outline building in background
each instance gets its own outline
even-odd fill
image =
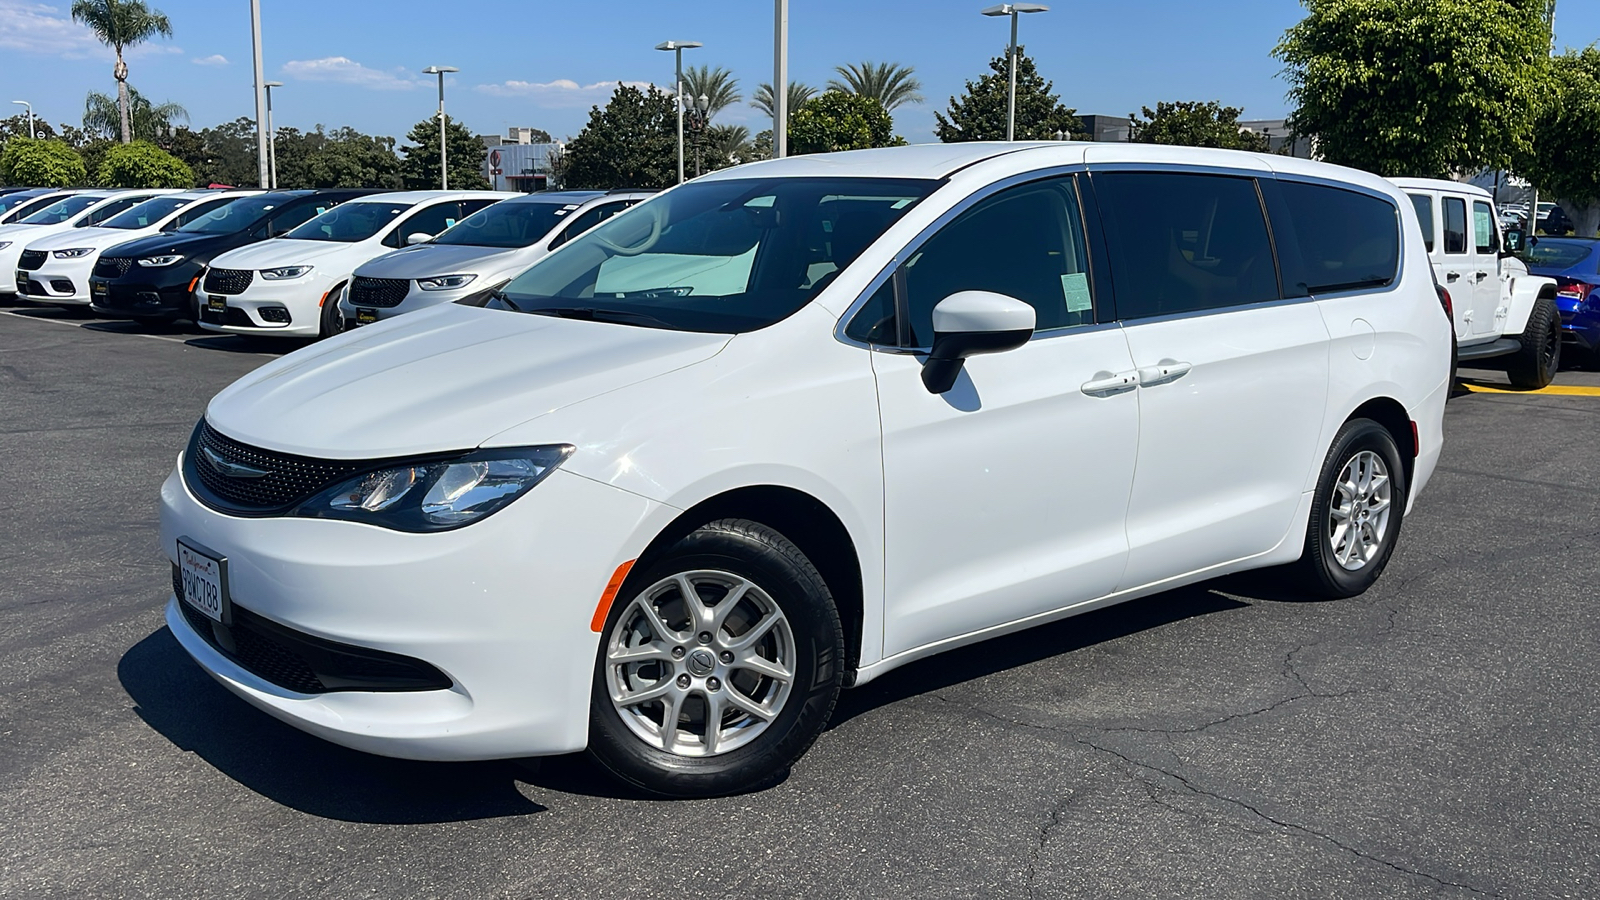
[[[1269,152],[1308,159],[1315,159],[1312,139],[1306,138],[1296,138],[1292,135],[1285,119],[1239,120],[1240,129],[1261,134],[1268,138]]]
[[[1097,142],[1126,142],[1130,141],[1131,125],[1131,118],[1118,116],[1092,115],[1079,116],[1089,140]]]
[[[506,136],[492,135],[478,135],[487,150],[482,173],[490,181],[492,189],[530,193],[547,189],[553,164],[565,146],[559,142],[534,142],[534,137],[545,134],[536,129],[525,127],[510,127]]]

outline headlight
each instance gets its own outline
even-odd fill
[[[53,256],[60,259],[70,259],[81,258],[95,252],[95,248],[74,248],[54,251]]]
[[[163,255],[141,258],[137,260],[138,265],[145,267],[163,267],[173,265],[185,259],[181,254],[172,254],[170,255]]]
[[[356,521],[407,532],[443,531],[463,526],[494,513],[533,488],[559,466],[573,451],[571,444],[478,451],[454,458],[412,463],[368,472],[326,490],[297,508],[293,515]]]
[[[477,276],[472,274],[456,274],[423,279],[418,279],[417,284],[423,291],[434,291],[452,289],[462,287],[472,282]]]
[[[263,279],[271,281],[295,279],[303,276],[313,270],[313,266],[305,265],[301,266],[292,266],[261,270],[260,273]]]

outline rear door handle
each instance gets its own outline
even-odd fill
[[[1476,275],[1476,280],[1481,281],[1488,277],[1488,272],[1477,272]]]
[[[1447,282],[1454,282],[1460,279],[1460,273],[1451,272],[1446,274]]]
[[[1163,360],[1157,365],[1138,369],[1139,385],[1147,387],[1167,383],[1180,379],[1192,369],[1192,363],[1170,360]]]
[[[1135,388],[1139,383],[1139,373],[1135,371],[1128,371],[1108,376],[1097,374],[1099,377],[1084,383],[1081,387],[1082,393],[1093,396],[1107,396]]]

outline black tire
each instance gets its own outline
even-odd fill
[[[338,303],[341,298],[344,284],[339,284],[329,291],[319,312],[319,331],[318,338],[323,339],[342,333],[344,329],[343,320],[338,308]]]
[[[1535,390],[1548,386],[1555,378],[1559,368],[1562,342],[1559,313],[1553,300],[1542,296],[1536,301],[1524,331],[1519,337],[1522,347],[1518,352],[1506,358],[1505,368],[1512,385],[1520,389]]]
[[[1343,426],[1336,437],[1322,467],[1309,519],[1302,557],[1292,570],[1293,579],[1304,593],[1314,598],[1339,599],[1359,595],[1371,587],[1382,573],[1396,545],[1403,522],[1409,487],[1397,444],[1392,434],[1377,422],[1367,419],[1353,419]],[[1358,568],[1351,570],[1339,562],[1332,539],[1332,513],[1340,477],[1352,460],[1366,452],[1378,454],[1388,471],[1390,491],[1387,526],[1375,552]]]
[[[592,696],[589,753],[606,769],[625,782],[651,794],[670,797],[710,797],[760,789],[782,780],[795,761],[808,749],[828,723],[843,683],[844,633],[828,586],[811,562],[781,534],[757,522],[725,518],[699,527],[658,557],[634,568],[619,592],[605,624],[596,663]],[[718,755],[694,756],[670,752],[653,745],[634,732],[612,701],[607,668],[607,649],[623,615],[649,589],[675,574],[709,570],[729,573],[752,582],[782,611],[792,635],[795,654],[790,693],[768,725],[747,743]]]

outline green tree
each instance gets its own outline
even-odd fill
[[[406,135],[411,144],[402,148],[403,159],[400,171],[403,185],[408,189],[434,189],[440,186],[439,144],[440,132],[437,117],[431,117],[416,124]],[[447,154],[449,165],[449,187],[455,190],[488,189],[490,185],[482,173],[482,165],[487,152],[485,146],[467,127],[457,120],[450,118],[446,131]]]
[[[738,89],[738,80],[732,77],[732,73],[721,67],[713,68],[703,65],[697,68],[691,67],[683,72],[684,95],[688,98],[708,97],[709,116],[713,117],[722,110],[741,101],[742,95]]]
[[[367,135],[348,127],[327,131],[319,124],[314,131],[305,133],[289,128],[279,129],[277,155],[278,185],[285,189],[344,187],[381,187],[395,189],[401,188],[400,161],[394,150],[394,139]],[[452,185],[456,178],[452,164]]]
[[[1386,175],[1447,177],[1454,173],[1501,167],[1527,151],[1535,114],[1543,101],[1549,30],[1543,19],[1547,0],[1302,0],[1308,15],[1286,32],[1273,54],[1285,63],[1290,99],[1297,105],[1288,122],[1295,135],[1310,137],[1325,160]]]
[[[189,166],[179,159],[147,141],[136,141],[112,147],[106,152],[98,170],[97,182],[104,187],[136,188],[191,188],[195,186],[195,174]]]
[[[752,146],[748,127],[740,125],[713,125],[708,128],[705,135],[707,170],[718,169],[751,161],[755,158],[752,154]]]
[[[1142,114],[1131,114],[1131,142],[1198,147],[1205,147],[1265,152],[1270,148],[1266,136],[1241,129],[1238,123],[1241,108],[1221,106],[1218,102],[1161,101],[1154,110],[1142,106]]]
[[[121,141],[125,144],[133,141],[127,80],[128,69],[123,57],[124,48],[137,45],[158,35],[168,37],[173,33],[167,16],[149,8],[143,0],[74,0],[70,10],[72,19],[87,26],[99,41],[113,49],[116,57],[113,73],[118,85]]]
[[[901,145],[906,141],[894,135],[892,117],[879,101],[866,95],[831,90],[807,101],[789,117],[789,151],[796,154],[831,152]]]
[[[25,112],[4,119],[0,119],[0,147],[13,137],[32,138],[43,140],[57,138],[57,132],[46,120],[34,118],[33,132],[30,136],[29,118]]]
[[[259,180],[254,120],[248,117],[240,117],[234,121],[200,131],[198,135],[201,140],[198,154],[194,156],[184,155],[196,151],[188,141],[184,147],[175,148],[174,152],[195,170],[198,182],[202,184],[220,184],[241,187],[258,187]]]
[[[967,81],[964,94],[959,98],[951,96],[946,114],[935,113],[936,122],[935,133],[941,142],[1004,140],[1006,136],[1008,77],[1007,56],[1003,54],[992,59],[989,65],[991,72],[980,77],[978,81]],[[1083,126],[1074,109],[1064,106],[1053,91],[1053,84],[1039,75],[1033,61],[1019,44],[1015,112],[1015,137],[1019,140],[1053,140],[1059,131],[1075,138],[1083,133]]]
[[[676,111],[672,97],[652,86],[645,90],[630,86],[619,86],[605,107],[592,107],[588,123],[567,146],[559,164],[558,175],[562,186],[567,189],[664,188],[676,183]]]
[[[909,103],[921,104],[925,98],[918,92],[922,87],[921,81],[914,77],[913,67],[890,63],[873,63],[868,61],[857,64],[851,64],[834,67],[840,78],[829,80],[827,88],[831,90],[862,95],[876,99],[890,114],[899,106]]]
[[[57,140],[36,140],[17,136],[8,141],[0,155],[0,183],[11,185],[37,187],[61,187],[87,184],[88,179],[83,161],[79,154],[64,142]]]
[[[1552,97],[1535,120],[1532,146],[1518,160],[1517,169],[1539,189],[1542,197],[1558,200],[1574,221],[1577,235],[1594,236],[1600,228],[1600,51],[1593,45],[1580,51],[1569,51],[1551,61]]]
[[[125,85],[127,92],[128,112],[133,140],[153,141],[163,130],[171,128],[175,121],[189,122],[189,115],[182,105],[170,102],[154,105],[130,85]],[[89,91],[86,97],[82,131],[95,138],[114,138],[119,132],[122,113],[118,99],[95,91]]]
[[[799,82],[790,82],[787,94],[787,109],[791,115],[806,102],[818,94],[817,89]],[[749,105],[761,110],[769,118],[774,115],[772,84],[763,82],[759,85]]]

